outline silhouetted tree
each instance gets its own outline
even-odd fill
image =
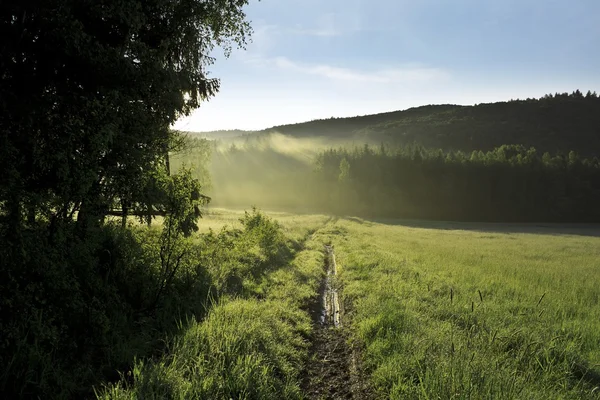
[[[162,340],[175,315],[159,318],[157,309],[167,291],[185,292],[187,283],[174,290],[176,273],[187,250],[182,237],[196,230],[201,207],[208,199],[201,195],[200,181],[185,167],[171,175],[167,159],[169,153],[183,147],[183,136],[169,127],[219,90],[219,81],[208,76],[207,68],[213,61],[211,50],[220,45],[228,56],[233,46],[243,46],[251,30],[242,11],[247,0],[1,0],[0,5],[0,244],[0,392],[4,398],[94,398],[93,387],[116,377],[116,371],[132,369],[133,355],[144,357],[157,350],[156,340]],[[165,215],[162,235],[157,239],[150,230],[143,239],[139,233],[103,222],[115,209],[123,208],[123,222],[129,213],[148,218],[158,213]],[[200,266],[185,281],[204,284]],[[172,307],[183,321],[189,315],[175,298]],[[139,349],[126,348],[133,343],[140,343]]]
[[[147,181],[157,169],[164,168],[165,156],[177,144],[177,134],[168,129],[176,119],[189,113],[219,89],[219,81],[207,76],[206,68],[214,60],[208,55],[217,44],[228,53],[233,45],[243,46],[250,29],[242,8],[248,1],[167,1],[163,0],[101,1],[26,1],[6,0],[0,7],[0,34],[2,41],[0,56],[0,144],[0,203],[15,232],[22,224],[23,207],[29,207],[31,218],[68,219],[76,213],[81,224],[96,223],[118,202],[140,208],[153,208],[158,197],[148,195]]]

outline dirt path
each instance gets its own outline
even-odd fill
[[[312,340],[311,355],[307,368],[303,384],[304,393],[307,399],[323,400],[328,399],[369,399],[366,388],[360,372],[357,354],[348,344],[347,332],[343,326],[343,312],[338,296],[339,288],[336,280],[337,270],[334,251],[332,246],[325,246],[327,274],[321,289],[321,302],[317,304],[313,313],[315,327]]]
[[[337,279],[337,266],[332,246],[325,246],[326,256],[326,262],[327,274],[325,280],[322,296],[322,309],[319,323],[323,326],[338,328],[342,327],[340,319],[341,313],[339,301],[338,291],[336,277]]]

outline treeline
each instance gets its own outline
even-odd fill
[[[416,143],[428,148],[471,152],[475,150],[490,151],[505,144],[519,143],[528,148],[535,147],[538,151],[554,153],[565,149],[572,150],[586,156],[597,156],[600,148],[600,100],[595,92],[589,91],[585,94],[578,90],[569,93],[548,94],[538,99],[532,98],[466,106],[426,106],[404,111],[394,117],[358,130],[356,134],[373,139],[405,146]]]
[[[589,91],[585,94],[578,90],[569,93],[547,94],[540,98],[530,98],[491,103],[479,104],[472,106],[426,106],[404,111],[392,119],[368,126],[357,131],[359,135],[373,139],[405,146],[416,142],[423,147],[470,152],[475,150],[490,151],[505,144],[521,144],[528,148],[533,146],[542,153],[546,152],[555,153],[566,149],[575,151],[586,156],[597,156],[600,148],[600,100],[595,92]]]
[[[503,145],[489,152],[475,151],[469,153],[426,149],[417,145],[401,147],[391,150],[384,146],[377,150],[367,145],[359,149],[331,149],[320,154],[317,159],[317,183],[330,191],[320,204],[329,210],[368,216],[480,221],[523,222],[600,222],[600,211],[596,205],[600,199],[600,161],[596,158],[581,158],[576,152],[549,154],[519,145]]]
[[[382,141],[404,146],[415,143],[428,148],[441,148],[446,151],[453,150],[470,151],[477,150],[489,151],[508,143],[520,143],[527,147],[534,147],[540,151],[553,153],[566,149],[573,150],[585,156],[597,156],[600,148],[600,99],[596,92],[576,90],[570,93],[547,94],[541,97],[465,106],[448,104],[444,105],[427,105],[406,110],[346,118],[333,118],[279,126],[256,132],[244,132],[249,135],[264,135],[277,133],[296,138],[309,138],[320,137],[378,143]]]
[[[260,147],[247,146],[243,149],[233,147],[213,154],[209,168],[213,187],[211,192],[216,206],[245,207],[256,205],[265,208],[299,212],[333,213],[357,216],[449,220],[512,222],[600,222],[600,212],[595,206],[600,198],[600,161],[596,158],[582,157],[574,151],[553,154],[520,145],[503,145],[493,150],[467,152],[425,148],[417,144],[402,146],[381,145],[376,147],[366,144],[362,146],[332,148],[321,150],[307,159],[268,146]]]

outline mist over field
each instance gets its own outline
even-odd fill
[[[496,145],[491,136],[481,150],[468,150],[471,144],[447,148],[427,147],[418,141],[405,142],[405,137],[382,139],[377,135],[323,136],[322,132],[315,129],[324,124],[331,130],[332,120],[308,123],[308,128],[292,127],[299,135],[291,135],[289,127],[280,127],[286,134],[275,131],[246,133],[242,136],[213,139],[194,139],[195,135],[189,135],[193,144],[199,149],[173,156],[173,164],[200,162],[201,176],[210,177],[210,185],[205,185],[206,193],[213,198],[212,205],[219,207],[249,207],[254,205],[266,209],[299,212],[319,212],[375,218],[400,218],[502,222],[600,222],[600,212],[592,206],[599,199],[599,160],[590,148],[585,155],[573,150],[541,151],[534,146],[512,143]],[[530,107],[532,102],[542,107],[567,102],[596,107],[600,102],[592,95],[573,94],[565,97],[546,97],[524,103],[518,102],[510,107]],[[543,148],[557,146],[532,134],[520,138],[521,143],[531,142]],[[496,112],[502,113],[506,105],[498,104]],[[429,120],[424,110],[419,110],[422,119]],[[437,115],[437,108],[432,106],[431,113]],[[583,142],[577,142],[576,147],[582,146]],[[485,115],[491,112],[485,107]],[[339,124],[347,126],[343,119]]]
[[[217,207],[247,208],[253,205],[274,210],[307,211],[314,208],[308,198],[317,195],[316,191],[322,189],[316,186],[316,161],[320,153],[332,148],[349,148],[364,144],[362,142],[316,136],[297,138],[275,132],[262,135],[239,137],[218,137],[190,145],[190,149],[174,156],[171,161],[175,168],[182,164],[196,165],[198,176],[205,176],[207,192],[213,199],[211,205]],[[205,158],[206,152],[210,152],[210,156]]]

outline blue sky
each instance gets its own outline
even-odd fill
[[[195,131],[224,129],[260,129],[282,124],[323,118],[361,115],[439,103],[470,104],[539,96],[552,92],[600,90],[600,0],[264,0],[251,2],[246,10],[255,32],[247,50],[236,50],[227,60],[218,51],[216,64],[210,67],[211,76],[221,78],[221,91],[192,115],[179,121],[175,128]]]

